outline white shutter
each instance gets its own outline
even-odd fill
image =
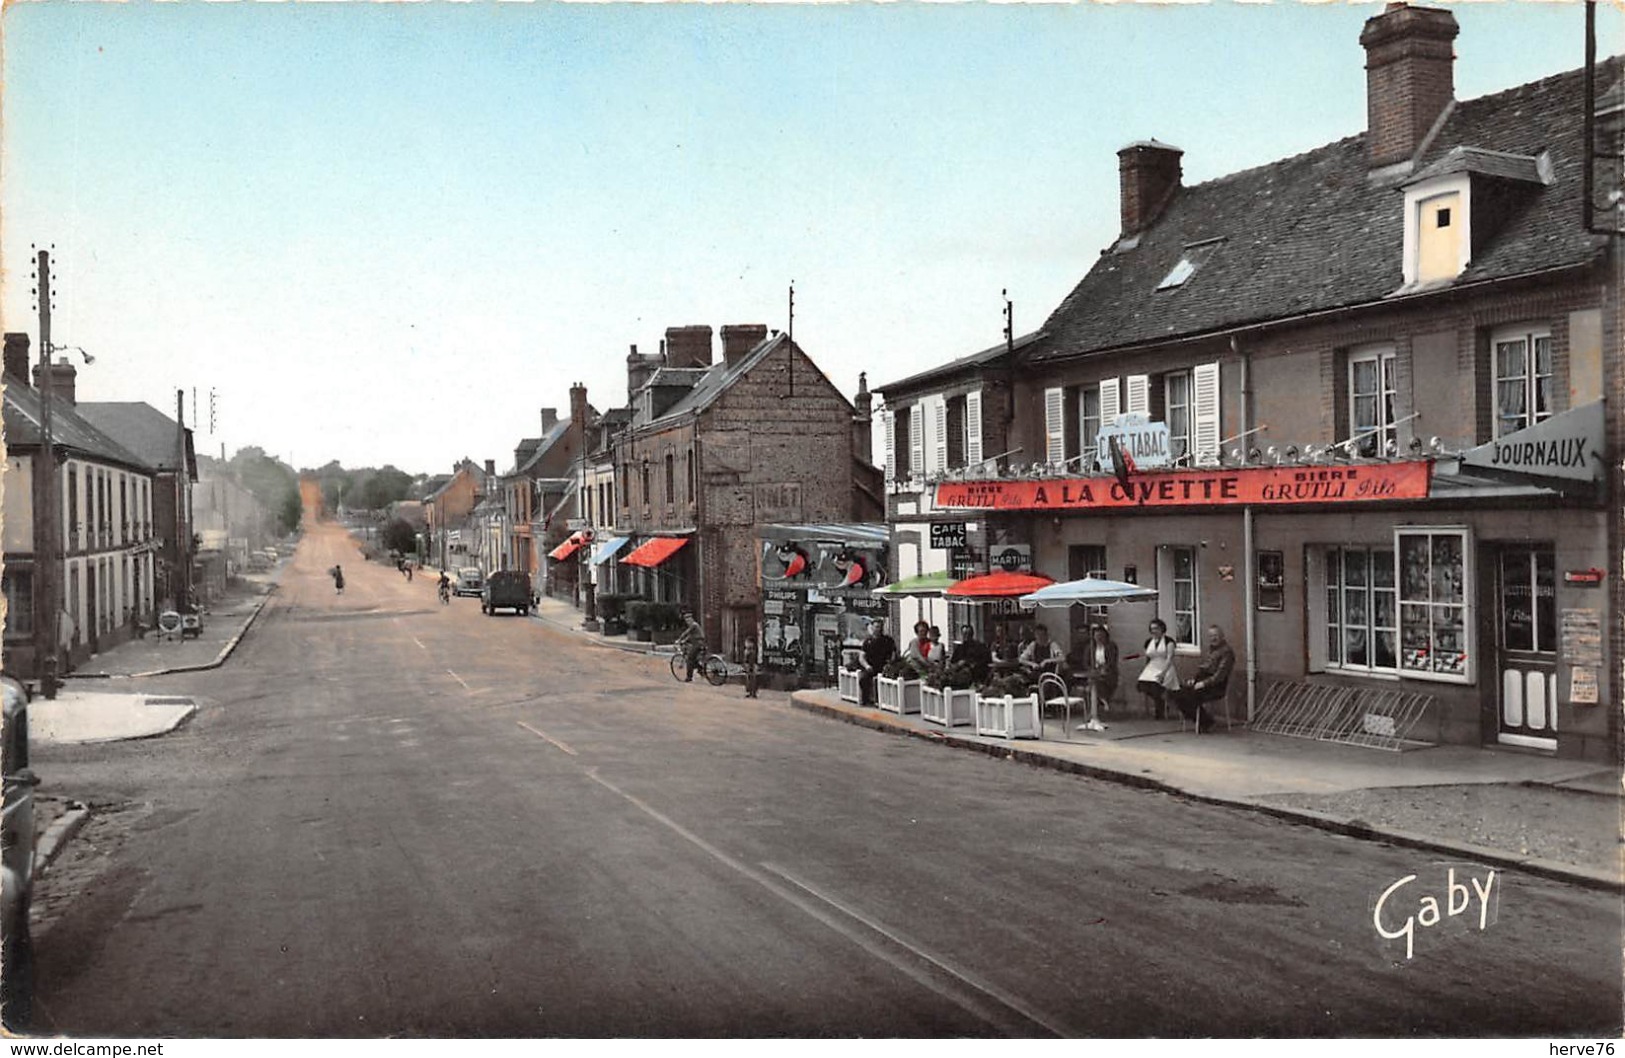
[[[1149,375],[1133,375],[1126,378],[1126,405],[1123,410],[1129,414],[1149,415]]]
[[[1194,366],[1192,373],[1192,446],[1197,463],[1207,463],[1217,459],[1222,438],[1220,419],[1220,366],[1218,362]]]
[[[924,474],[924,436],[925,404],[917,403],[909,408],[909,439],[910,443],[909,464],[909,478],[915,478]]]
[[[1064,389],[1057,387],[1044,389],[1045,425],[1045,461],[1052,464],[1058,464],[1064,461]]]
[[[948,470],[947,401],[944,396],[939,395],[933,398],[933,425],[934,472],[941,473]]]
[[[1122,412],[1120,400],[1120,385],[1117,377],[1102,380],[1099,384],[1101,425],[1105,427],[1113,425]]]
[[[885,477],[888,482],[896,480],[898,463],[896,449],[895,412],[889,409],[883,412],[884,434],[884,467]]]
[[[966,394],[966,426],[965,449],[967,465],[974,467],[983,462],[982,431],[982,392],[978,390]]]

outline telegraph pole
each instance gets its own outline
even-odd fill
[[[184,614],[191,604],[192,526],[188,513],[189,487],[185,440],[186,432],[184,415],[185,395],[184,390],[177,390],[177,436],[176,502],[175,513],[177,556],[177,590],[176,609]]]
[[[37,256],[37,284],[40,342],[41,453],[36,463],[35,557],[35,651],[42,692],[46,699],[55,699],[58,687],[60,637],[59,568],[58,546],[60,539],[53,426],[53,380],[54,370],[51,337],[50,251],[40,250]]]

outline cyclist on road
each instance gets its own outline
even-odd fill
[[[694,673],[706,651],[704,630],[696,620],[692,611],[685,609],[683,613],[685,624],[684,630],[677,639],[675,645],[684,651],[685,662],[685,682],[692,682]]]
[[[449,576],[445,570],[441,570],[437,587],[439,598],[442,603],[449,602],[451,588]]]

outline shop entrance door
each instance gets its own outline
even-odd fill
[[[98,597],[97,572],[97,564],[87,562],[86,570],[87,612],[88,616],[87,627],[87,636],[91,654],[99,653],[99,631],[101,603]]]
[[[1551,544],[1519,544],[1500,547],[1496,603],[1498,696],[1499,702],[1498,739],[1500,743],[1555,751],[1557,747],[1556,688],[1557,637],[1555,551]]]
[[[1068,550],[1068,580],[1076,580],[1092,577],[1106,578],[1106,548],[1100,545],[1071,545]],[[1071,650],[1077,645],[1088,641],[1087,633],[1090,626],[1097,623],[1104,624],[1107,620],[1107,606],[1075,606],[1068,607],[1069,626],[1067,642],[1063,649]]]

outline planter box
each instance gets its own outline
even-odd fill
[[[1038,696],[986,698],[978,695],[975,702],[977,734],[1011,739],[1018,738],[1042,738],[1041,716]]]
[[[924,681],[916,679],[890,679],[879,675],[876,680],[878,704],[880,709],[900,714],[919,713],[921,706],[921,691]]]
[[[860,673],[843,668],[838,670],[838,691],[840,700],[858,705],[861,700]]]
[[[970,725],[976,722],[976,692],[974,688],[956,689],[925,686],[921,691],[921,716],[924,720],[948,726]]]

